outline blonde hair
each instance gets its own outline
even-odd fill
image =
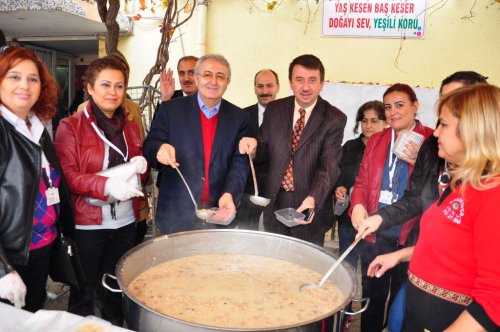
[[[445,105],[453,115],[459,119],[458,134],[464,145],[465,156],[462,162],[454,167],[452,171],[452,188],[456,187],[458,183],[462,183],[464,189],[468,183],[476,189],[483,190],[497,187],[500,183],[500,89],[494,85],[479,84],[460,88],[442,97],[438,106],[438,115]]]

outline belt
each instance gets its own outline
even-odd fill
[[[416,287],[434,296],[442,299],[447,301],[462,305],[467,306],[472,302],[472,298],[467,295],[448,290],[432,284],[416,276],[408,270],[408,277],[410,282]]]

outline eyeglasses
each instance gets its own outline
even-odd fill
[[[5,45],[5,46],[0,47],[0,54],[2,54],[10,47],[9,45]]]
[[[203,79],[208,80],[213,80],[214,77],[214,75],[217,81],[222,83],[226,81],[227,81],[228,78],[223,74],[221,73],[215,73],[208,71],[206,71],[202,73],[198,73],[195,75],[201,76]]]

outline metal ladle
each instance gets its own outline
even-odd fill
[[[249,197],[250,200],[253,204],[258,205],[263,207],[267,206],[270,202],[270,199],[263,197],[262,197],[258,195],[258,189],[255,171],[251,154],[248,154],[250,163],[253,180],[254,183],[255,193],[254,195]]]
[[[206,220],[209,219],[213,214],[213,212],[208,210],[202,209],[198,209],[198,205],[195,200],[191,190],[185,179],[182,174],[178,167],[174,168],[176,169],[178,173],[185,185],[192,200],[195,207],[195,213],[198,219]]]
[[[362,238],[363,237],[359,237],[359,238],[352,242],[352,243],[342,255],[335,262],[330,268],[323,276],[318,284],[307,283],[303,284],[299,287],[299,291],[305,288],[321,288],[326,281],[331,275],[333,272],[341,263],[348,255]]]

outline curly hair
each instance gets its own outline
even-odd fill
[[[9,70],[21,62],[27,60],[33,62],[37,68],[41,86],[40,95],[32,108],[32,110],[40,119],[47,120],[51,119],[57,112],[56,104],[59,96],[59,88],[56,82],[47,69],[43,62],[30,50],[20,47],[7,46],[3,48],[3,50],[0,54],[0,82],[3,81]],[[1,96],[0,97],[0,103],[2,103]]]

